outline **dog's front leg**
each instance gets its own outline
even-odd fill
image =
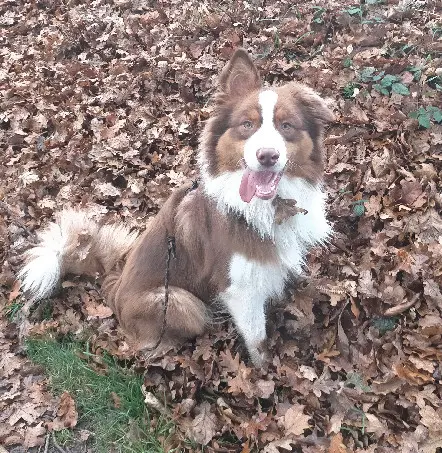
[[[223,301],[232,316],[239,333],[242,335],[253,363],[257,367],[263,366],[268,359],[266,340],[266,324],[265,309],[266,299],[242,288],[231,286],[223,295]]]

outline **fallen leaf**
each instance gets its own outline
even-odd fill
[[[304,215],[308,213],[308,211],[302,208],[296,207],[297,201],[295,200],[287,199],[283,199],[278,196],[273,200],[273,205],[276,206],[275,218],[275,222],[279,225],[291,217],[297,214],[304,214]]]
[[[437,433],[439,436],[442,435],[442,420],[440,410],[436,411],[433,407],[427,405],[420,409],[419,412],[421,416],[421,423],[429,429],[430,433]]]
[[[111,398],[113,402],[114,407],[118,409],[119,408],[121,407],[121,399],[115,392],[111,392]]]
[[[64,391],[60,398],[59,406],[57,412],[57,416],[52,422],[48,423],[49,430],[58,431],[67,428],[72,428],[76,426],[78,419],[78,415],[75,402],[69,392]]]
[[[45,441],[44,437],[43,437],[46,433],[46,429],[43,425],[43,422],[41,422],[35,426],[28,427],[25,432],[25,438],[23,444],[23,448],[28,449],[34,447],[43,445]]]
[[[103,304],[97,302],[92,298],[87,295],[82,296],[82,300],[85,305],[86,311],[90,317],[97,317],[101,319],[110,317],[113,313],[111,309],[107,306]]]
[[[337,433],[332,436],[329,448],[327,453],[347,453],[348,451],[346,447],[343,443],[343,437],[341,433]]]
[[[417,370],[415,366],[409,363],[399,363],[394,366],[394,370],[397,376],[404,380],[413,385],[421,385],[426,383],[433,382],[433,379],[431,375],[423,373]]]
[[[8,301],[11,302],[15,300],[20,294],[20,281],[18,280],[16,280],[13,285],[8,297]]]
[[[203,445],[207,445],[212,439],[216,433],[217,420],[215,415],[211,411],[211,406],[208,402],[204,402],[196,408],[200,412],[194,419],[190,430],[190,434],[193,439],[197,442]]]
[[[303,434],[304,430],[310,427],[308,422],[311,417],[303,413],[305,405],[298,404],[294,404],[289,408],[284,416],[284,426],[286,435],[290,434],[299,435]]]

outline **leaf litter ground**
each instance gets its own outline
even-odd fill
[[[35,2],[3,2],[1,9],[2,38],[0,138],[2,145],[0,173],[0,236],[2,244],[0,343],[0,443],[9,451],[43,451],[47,432],[65,425],[72,426],[84,416],[76,405],[75,394],[53,385],[54,397],[43,372],[51,371],[26,358],[25,339],[70,339],[89,348],[90,357],[79,356],[97,375],[109,373],[108,354],[142,372],[153,427],[165,414],[177,428],[171,436],[158,435],[165,450],[221,452],[281,451],[435,453],[442,445],[441,341],[442,273],[441,169],[442,165],[442,18],[436,1],[369,1],[359,5],[345,1],[325,2],[198,2],[96,1],[90,4],[44,0]],[[200,124],[210,115],[210,99],[219,72],[238,44],[250,50],[268,84],[297,80],[306,82],[328,99],[338,118],[326,133],[328,208],[336,233],[328,249],[314,251],[309,258],[309,277],[287,293],[285,304],[274,306],[269,314],[269,333],[273,359],[267,371],[253,369],[230,322],[221,316],[207,334],[175,351],[152,357],[137,356],[130,348],[100,296],[95,282],[78,279],[66,280],[59,294],[23,315],[20,309],[24,301],[14,277],[24,251],[34,239],[34,232],[65,204],[88,207],[111,220],[117,217],[142,230],[173,189],[196,176],[195,155]],[[94,450],[92,439],[75,427],[79,451]],[[109,447],[109,451],[123,451],[135,429],[128,430],[129,435]],[[116,405],[125,393],[117,388],[109,393],[109,402]]]

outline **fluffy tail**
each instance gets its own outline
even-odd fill
[[[129,228],[120,223],[99,226],[98,222],[92,219],[91,212],[67,209],[56,214],[56,222],[48,225],[45,229],[38,233],[39,244],[27,252],[27,264],[23,267],[18,276],[22,281],[22,288],[37,300],[47,297],[51,294],[63,275],[70,273],[81,275],[94,275],[98,273],[108,273],[112,268],[129,250],[137,237],[137,233],[130,232]]]

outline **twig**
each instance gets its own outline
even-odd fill
[[[395,316],[400,314],[404,312],[413,306],[418,300],[420,296],[420,294],[418,293],[414,295],[410,301],[407,301],[397,305],[388,309],[384,312],[384,316]]]
[[[55,435],[53,431],[52,436],[52,440],[55,447],[60,453],[69,453],[61,447],[58,443],[55,438]]]
[[[49,431],[46,436],[45,446],[44,451],[44,453],[47,453],[48,451],[49,446],[50,438],[51,433]]]

